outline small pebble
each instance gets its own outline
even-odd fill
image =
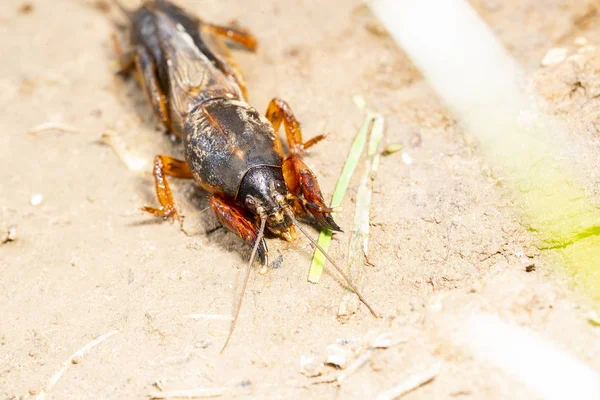
[[[362,96],[358,95],[354,95],[352,98],[352,99],[355,104],[360,110],[364,110],[365,109],[367,105],[366,101]]]
[[[592,310],[592,311],[589,312],[587,316],[588,321],[594,326],[600,326],[600,318],[597,313],[597,312]]]
[[[199,342],[198,341],[195,345],[196,348],[204,349],[208,348],[211,344],[212,343],[208,340],[204,339]]]
[[[326,351],[327,355],[326,361],[328,365],[329,364],[336,366],[342,369],[348,365],[349,361],[349,355],[347,350],[340,346],[336,344],[332,344],[327,347]]]
[[[379,37],[383,37],[387,36],[387,32],[385,28],[380,24],[374,21],[370,21],[365,24],[365,26],[366,30],[375,36]]]
[[[553,48],[548,51],[540,63],[545,66],[556,64],[562,61],[566,58],[568,50],[565,48]]]
[[[16,240],[17,238],[17,229],[15,225],[11,225],[6,229],[4,226],[0,227],[0,244],[11,242]]]
[[[403,161],[406,165],[410,165],[413,163],[413,159],[412,158],[408,153],[404,152],[403,152],[401,156],[401,157]]]
[[[250,387],[252,386],[252,382],[249,380],[243,380],[237,385],[240,387],[245,388]]]
[[[42,203],[43,199],[43,195],[41,194],[35,194],[31,197],[30,202],[30,204],[33,206],[38,206]]]
[[[300,359],[300,372],[307,377],[316,377],[322,374],[323,367],[323,363],[318,361],[315,357],[311,356],[306,356],[302,355]]]

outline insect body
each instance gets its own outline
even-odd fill
[[[234,42],[252,51],[256,48],[256,39],[250,34],[237,28],[212,25],[193,17],[168,1],[147,1],[135,11],[124,10],[131,20],[131,48],[123,53],[115,40],[115,46],[122,73],[132,70],[145,91],[154,112],[166,129],[180,137],[184,147],[185,160],[178,160],[165,155],[155,157],[153,174],[160,207],[144,207],[144,211],[166,218],[178,217],[166,176],[193,179],[210,194],[209,201],[211,208],[221,223],[253,247],[250,265],[256,252],[266,266],[268,253],[264,235],[265,230],[288,241],[296,237],[295,226],[308,237],[313,245],[318,246],[297,222],[295,216],[299,214],[311,214],[319,226],[340,231],[331,214],[334,210],[326,206],[315,176],[302,160],[302,152],[324,138],[322,134],[304,142],[299,124],[287,103],[280,99],[271,100],[265,118],[247,103],[245,83],[223,40]],[[289,150],[286,155],[277,132],[282,122],[285,129]],[[374,313],[353,285],[334,262],[334,265],[365,304]],[[232,331],[241,304],[240,300],[232,326]]]

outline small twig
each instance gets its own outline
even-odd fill
[[[127,167],[130,171],[139,172],[144,171],[148,169],[149,162],[145,159],[136,156],[130,151],[128,146],[123,142],[119,135],[113,132],[104,132],[101,136],[101,141],[111,147],[115,153]]]
[[[376,398],[376,400],[391,400],[396,399],[428,383],[432,381],[436,377],[439,372],[441,367],[441,363],[437,363],[418,373],[412,375],[399,384],[379,394]]]
[[[113,330],[98,337],[86,345],[82,347],[70,356],[63,364],[56,374],[52,378],[41,392],[37,395],[36,400],[42,400],[48,398],[50,392],[55,385],[58,381],[71,365],[77,362],[81,358],[85,356],[90,350],[109,338],[119,332],[118,330]]]
[[[233,390],[230,388],[192,388],[194,389],[183,390],[179,390],[159,392],[153,392],[148,395],[152,399],[180,398],[211,398],[218,397],[222,396],[226,394],[232,393]]]
[[[66,133],[81,133],[81,131],[72,126],[68,125],[58,122],[47,122],[36,126],[30,129],[28,133],[31,135],[35,135],[41,133],[51,131],[56,131]]]

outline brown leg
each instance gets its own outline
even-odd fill
[[[156,73],[157,73],[155,64],[147,50],[142,46],[137,46],[134,59],[137,71],[142,81],[141,83],[154,112],[160,121],[167,130],[171,131],[171,127],[167,103],[167,99],[159,85]],[[178,132],[172,132],[176,134]]]
[[[255,37],[248,32],[232,27],[226,27],[204,23],[201,23],[200,30],[209,34],[204,38],[212,44],[212,49],[216,50],[218,54],[213,54],[216,60],[216,66],[226,75],[235,82],[240,88],[244,97],[247,98],[247,89],[243,75],[232,56],[228,48],[221,39],[239,44],[250,51],[255,51],[257,46],[257,41]]]
[[[237,64],[231,54],[228,47],[225,44],[222,39],[223,37],[232,39],[241,37],[237,36],[229,37],[226,32],[227,28],[216,27],[216,26],[202,23],[200,26],[201,31],[208,33],[202,37],[209,45],[208,50],[214,59],[216,67],[228,77],[236,83],[241,90],[244,98],[247,98],[247,89],[243,75]]]
[[[340,229],[331,216],[334,210],[326,206],[319,186],[316,177],[303,161],[301,155],[306,149],[324,139],[326,135],[319,135],[303,143],[301,127],[288,104],[283,100],[275,98],[270,103],[265,117],[271,122],[275,130],[278,131],[283,121],[289,148],[289,152],[283,163],[283,171],[285,180],[289,190],[294,197],[294,204],[301,203],[305,210],[311,214],[320,226],[339,231]]]
[[[326,135],[319,135],[312,138],[306,142],[303,142],[301,127],[299,122],[294,115],[289,105],[284,100],[277,98],[273,98],[270,103],[267,110],[266,117],[272,124],[277,133],[283,121],[289,148],[291,154],[301,154],[308,148],[325,139]]]
[[[209,201],[211,208],[222,224],[239,237],[252,246],[255,244],[258,233],[258,228],[254,222],[252,222],[252,217],[242,208],[220,197],[210,196]],[[267,264],[268,248],[263,237],[257,251],[259,256],[264,264]]]
[[[141,209],[156,216],[160,216],[165,219],[174,218],[178,218],[178,214],[176,210],[171,191],[165,175],[188,179],[194,178],[186,162],[163,155],[155,156],[153,172],[157,197],[161,206],[159,208],[147,207]]]
[[[244,30],[238,28],[230,27],[226,27],[217,25],[209,24],[203,24],[203,29],[216,35],[224,38],[229,41],[237,43],[245,48],[250,51],[255,51],[257,47],[257,41],[255,37],[250,33]]]

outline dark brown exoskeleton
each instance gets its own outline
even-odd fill
[[[296,239],[294,226],[307,236],[313,245],[319,247],[296,220],[295,214],[311,214],[319,226],[340,231],[331,214],[334,210],[326,206],[315,176],[302,160],[302,152],[324,138],[322,134],[304,143],[299,123],[286,102],[278,98],[271,100],[265,118],[246,102],[246,88],[243,78],[222,39],[238,44],[253,52],[256,47],[256,39],[250,34],[237,28],[212,25],[188,14],[180,8],[166,1],[148,1],[134,12],[119,6],[129,17],[131,24],[131,47],[123,53],[115,39],[115,50],[119,58],[121,73],[133,70],[137,80],[144,89],[155,114],[166,128],[181,139],[184,147],[185,161],[162,155],[156,157],[154,163],[155,186],[160,208],[144,207],[145,211],[167,219],[178,217],[166,176],[193,179],[210,194],[209,201],[211,208],[223,225],[253,246],[250,266],[256,253],[267,265],[267,246],[263,236],[265,229],[287,240]],[[283,121],[289,150],[285,155],[277,132]],[[371,312],[375,313],[337,265],[326,255]],[[241,305],[241,296],[231,326],[230,337]],[[244,290],[250,273],[248,266],[244,282]]]

